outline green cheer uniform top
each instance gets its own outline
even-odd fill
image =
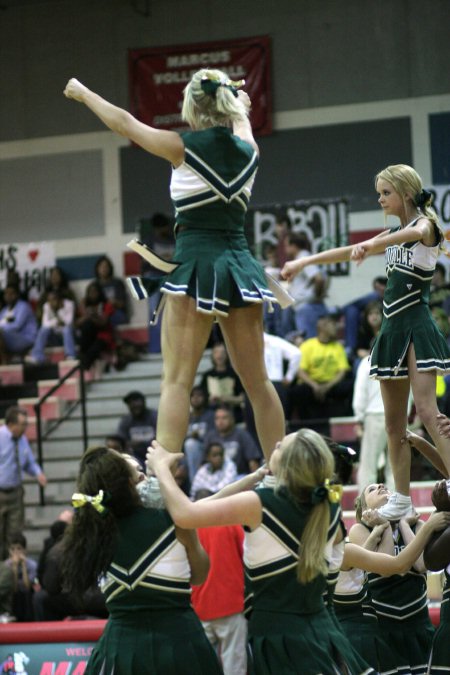
[[[189,295],[195,299],[197,311],[217,316],[227,316],[231,307],[242,307],[252,303],[269,303],[290,301],[277,282],[266,276],[262,267],[252,255],[244,231],[245,217],[258,165],[258,155],[252,146],[235,135],[226,127],[213,127],[204,130],[187,132],[181,135],[185,148],[185,159],[181,165],[173,169],[170,190],[176,216],[176,243],[173,262],[168,265],[161,261],[143,244],[136,242],[128,244],[149,262],[167,274],[151,279],[132,277],[127,280],[134,297],[143,299],[157,290],[161,291],[162,299],[151,322],[156,323],[166,295]]]
[[[429,675],[447,675],[450,671],[450,565],[448,565],[445,571],[445,587],[444,587],[440,613],[440,623],[434,635],[429,665]]]
[[[413,567],[406,574],[384,577],[370,572],[368,576],[372,604],[377,615],[382,636],[388,644],[393,644],[401,659],[398,664],[399,672],[411,672],[418,675],[425,675],[434,631],[428,612],[426,573],[417,572]],[[395,556],[405,548],[405,543],[398,527],[393,531]]]
[[[370,358],[371,363],[370,376],[379,379],[400,379],[409,377],[406,357],[409,345],[413,342],[418,372],[436,371],[445,372],[450,370],[450,350],[444,337],[433,319],[429,307],[430,286],[439,253],[441,237],[436,227],[436,245],[426,247],[420,240],[387,247],[385,252],[386,272],[388,280],[383,300],[383,322],[379,333],[375,341]],[[420,218],[417,218],[405,226],[410,228],[415,226]],[[391,233],[399,231],[401,226],[390,230]]]
[[[185,549],[176,538],[174,524],[166,510],[138,507],[132,515],[119,520],[118,527],[119,532],[113,559],[101,584],[110,615],[104,631],[87,664],[86,675],[152,675],[159,672],[168,675],[190,675],[194,673],[203,675],[220,674],[222,669],[198,619],[190,605],[190,568]]]
[[[335,675],[339,673],[370,673],[374,672],[354,650],[325,607],[323,597],[326,586],[326,579],[321,573],[309,583],[301,584],[297,579],[297,570],[300,540],[313,506],[294,502],[285,489],[260,488],[255,491],[262,503],[262,524],[253,531],[246,531],[244,547],[244,565],[253,590],[252,611],[249,622],[250,673],[257,675],[294,675]],[[330,521],[324,558],[329,562],[332,552],[333,543],[340,521],[340,506],[329,504]]]

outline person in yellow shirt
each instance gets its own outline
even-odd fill
[[[315,418],[326,419],[333,415],[352,415],[351,402],[353,383],[350,366],[343,345],[337,340],[337,319],[335,315],[326,315],[317,321],[317,337],[306,340],[301,346],[301,359],[297,382],[290,390],[290,419],[297,418],[303,421]]]

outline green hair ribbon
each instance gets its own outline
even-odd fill
[[[217,90],[221,86],[222,86],[230,90],[236,98],[238,95],[238,89],[242,87],[245,83],[245,80],[233,81],[229,79],[211,78],[203,76],[201,80],[201,87],[204,93],[209,96],[215,99]]]

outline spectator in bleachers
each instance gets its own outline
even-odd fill
[[[142,466],[145,466],[145,459],[147,448],[156,437],[157,417],[157,411],[147,407],[144,394],[139,391],[131,391],[123,398],[123,402],[127,405],[129,412],[120,419],[117,430],[117,434],[125,440],[127,451],[139,460]]]
[[[37,562],[27,556],[27,542],[25,537],[21,532],[17,532],[10,535],[9,540],[9,556],[5,561],[5,565],[11,569],[13,582],[12,591],[12,615],[20,622],[34,621],[33,600],[34,591],[37,586]]]
[[[193,479],[191,487],[191,498],[196,500],[198,491],[206,490],[213,494],[217,492],[237,479],[237,468],[235,462],[231,459],[225,458],[225,453],[224,446],[220,443],[216,442],[212,442],[206,447],[205,456],[205,463],[200,466]]]
[[[176,467],[174,477],[177,484],[184,493],[189,497],[191,490],[191,482],[190,478],[187,464],[185,459],[181,459]]]
[[[387,282],[387,277],[379,276],[373,279],[372,283],[373,291],[355,299],[341,308],[345,319],[345,346],[349,354],[353,355],[357,347],[358,339],[358,334],[362,313],[369,302],[375,301],[382,302]]]
[[[296,412],[301,420],[316,418],[328,418],[333,414],[338,415],[351,414],[351,400],[353,384],[349,363],[343,346],[337,339],[337,318],[334,314],[319,318],[317,325],[317,336],[303,341],[301,348],[301,360],[297,383],[289,390],[289,400],[290,418]]]
[[[122,454],[128,453],[128,450],[126,446],[126,442],[124,438],[117,434],[109,434],[105,439],[105,446],[109,448],[113,449]]]
[[[356,348],[356,356],[358,361],[369,355],[373,342],[381,327],[383,316],[382,309],[382,305],[380,301],[376,300],[368,303],[364,309],[358,332],[358,338]]]
[[[184,444],[184,449],[185,458],[188,468],[191,482],[203,461],[205,454],[204,437],[209,430],[214,429],[214,411],[207,406],[207,397],[204,389],[200,386],[194,386],[191,391],[190,402],[191,407],[187,435]]]
[[[450,286],[447,282],[446,275],[446,269],[444,265],[438,262],[437,263],[433,275],[430,290],[430,298],[429,302],[430,308],[439,307],[443,308],[448,312],[450,308]]]
[[[138,225],[138,232],[139,240],[151,249],[158,256],[164,260],[168,261],[172,260],[175,248],[174,224],[173,218],[169,218],[166,214],[157,212],[150,218],[141,219]],[[149,351],[153,353],[157,353],[161,352],[161,322],[159,321],[151,326],[149,334]],[[161,273],[141,257],[141,273],[144,278],[151,278],[158,277]],[[161,299],[161,293],[157,291],[149,297],[148,301],[149,315],[151,321]]]
[[[282,336],[285,337],[289,333],[296,330],[304,333],[307,339],[317,335],[316,328],[318,318],[328,313],[325,301],[328,285],[326,276],[317,265],[310,265],[302,270],[290,283],[288,289],[295,302],[293,306],[285,309],[282,313]],[[311,255],[311,243],[303,232],[292,232],[285,238],[285,249],[288,260],[297,260]]]
[[[232,525],[201,528],[197,530],[200,542],[210,558],[210,569],[206,581],[201,585],[192,587],[191,603],[201,621],[209,641],[217,651],[222,664],[224,675],[247,675],[247,623],[243,613],[244,607],[244,572],[243,557],[244,531],[241,525]],[[198,499],[211,495],[205,490],[199,493]]]
[[[88,369],[104,354],[113,354],[115,347],[114,329],[111,320],[115,308],[106,298],[98,281],[93,281],[88,284],[83,300],[80,305],[80,315],[75,322],[79,351],[80,360],[84,368]]]
[[[223,343],[216,343],[213,347],[211,353],[212,368],[203,373],[201,384],[207,395],[208,406],[214,409],[223,404],[232,406],[235,419],[237,422],[241,422],[243,418],[242,413],[242,407],[244,403],[244,391],[240,379],[230,364],[226,348]]]
[[[103,596],[97,584],[92,585],[83,593],[77,596],[71,595],[64,590],[62,574],[63,541],[64,535],[56,541],[47,554],[46,563],[41,582],[44,592],[40,597],[40,603],[36,615],[36,620],[53,621],[60,621],[68,617],[85,618],[96,618],[105,619],[108,615]],[[67,527],[63,533],[66,534]]]
[[[36,363],[43,363],[45,360],[45,348],[48,346],[58,346],[63,345],[66,359],[76,359],[76,351],[74,331],[75,307],[74,301],[67,299],[62,296],[61,291],[52,290],[47,293],[47,299],[43,306],[42,321],[37,336],[30,354],[27,360]]]
[[[30,304],[20,298],[20,293],[18,287],[9,283],[5,288],[4,293],[4,305],[0,312],[0,365],[4,365],[8,363],[13,355],[22,355],[32,347],[37,334],[37,322]]]
[[[146,219],[141,220],[139,227],[139,238],[141,242],[145,244],[161,258],[168,261],[172,260],[175,247],[174,224],[173,219],[168,217],[167,214],[156,212],[149,221]],[[141,272],[143,276],[155,274],[155,269],[150,266],[146,261],[142,259],[141,264]]]
[[[225,458],[233,460],[236,465],[238,476],[244,475],[253,472],[260,466],[262,454],[249,432],[245,429],[236,426],[232,409],[226,405],[220,405],[215,412],[215,428],[207,433],[204,440],[206,448],[212,443],[218,443],[224,447],[225,453]]]
[[[38,621],[47,621],[62,620],[67,616],[74,613],[74,608],[67,595],[63,593],[49,593],[47,586],[52,588],[53,578],[57,568],[55,562],[57,558],[52,551],[55,546],[61,541],[65,531],[73,516],[73,511],[67,510],[50,526],[50,536],[44,540],[43,548],[40,554],[38,564],[37,574],[40,586],[34,595],[33,600],[35,619]]]
[[[291,385],[296,379],[300,363],[301,355],[299,347],[287,340],[264,331],[264,359],[268,377],[273,384],[281,400],[286,417],[288,414],[288,392]],[[247,429],[258,443],[257,435],[254,420],[253,411],[247,396],[245,398],[245,419]]]
[[[19,272],[15,269],[8,269],[6,273],[6,277],[4,287],[0,289],[0,311],[5,306],[4,293],[4,289],[9,285],[15,286],[19,291],[19,296],[21,300],[27,301],[27,294],[20,291],[21,283],[21,278]]]
[[[277,267],[282,268],[284,264],[288,259],[288,254],[286,250],[286,242],[288,237],[291,232],[291,223],[289,217],[285,214],[279,214],[276,219],[275,226],[275,235],[277,242],[276,246],[277,256]]]
[[[25,434],[27,423],[27,411],[17,406],[11,406],[5,412],[5,424],[0,427],[0,559],[5,558],[7,551],[7,543],[12,533],[22,531],[24,527],[24,504],[23,500],[24,492],[22,482],[22,473],[25,472],[36,479],[42,488],[47,484],[46,477],[41,468],[37,463]]]
[[[53,522],[50,528],[49,535],[51,535],[44,540],[43,547],[38,558],[37,576],[40,583],[42,579],[45,569],[47,556],[51,548],[61,539],[68,524],[72,521],[73,515],[73,509],[66,509],[60,513],[60,514],[56,521]]]
[[[14,620],[12,613],[12,600],[13,578],[13,574],[11,568],[6,565],[4,561],[0,561],[0,614],[2,622],[9,622]]]
[[[69,284],[67,276],[63,269],[58,266],[53,266],[50,270],[48,280],[46,283],[44,291],[40,297],[35,311],[37,319],[41,320],[45,302],[47,302],[48,294],[51,291],[55,291],[59,293],[62,298],[72,301],[76,308],[77,304],[76,296]]]
[[[449,346],[450,346],[450,324],[449,317],[446,312],[444,308],[438,306],[434,306],[431,311],[432,315],[436,322],[439,328],[446,339]]]
[[[393,477],[387,451],[387,436],[385,426],[385,416],[379,381],[371,379],[369,375],[370,369],[370,361],[366,358],[361,360],[356,373],[352,402],[354,415],[357,419],[356,432],[360,440],[360,452],[357,476],[358,487],[360,492],[369,484],[377,482],[380,463],[384,466],[384,482],[391,491],[394,487]]]
[[[108,256],[104,255],[96,260],[95,269],[95,277],[101,288],[106,299],[113,307],[114,311],[111,317],[111,323],[115,326],[121,324],[127,323],[129,318],[128,303],[128,297],[124,281],[120,278],[114,276],[114,268],[111,260]]]

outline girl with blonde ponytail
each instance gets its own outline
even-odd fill
[[[238,524],[245,526],[244,560],[253,598],[252,612],[249,622],[249,638],[251,658],[250,672],[260,675],[272,673],[286,673],[335,675],[341,673],[361,674],[374,672],[355,652],[325,607],[323,598],[328,564],[333,544],[340,526],[340,500],[342,486],[330,484],[334,471],[334,458],[324,439],[313,430],[304,429],[286,436],[276,446],[271,455],[269,467],[275,478],[275,488],[262,487],[230,495],[231,485],[226,488],[228,496],[220,495],[192,503],[178,487],[170,469],[180,456],[169,453],[155,441],[147,453],[147,465],[158,477],[165,503],[175,523],[183,528]]]
[[[191,129],[182,133],[154,128],[142,123],[126,111],[111,104],[74,79],[69,80],[64,92],[67,97],[83,103],[113,131],[129,139],[150,153],[168,161],[172,168],[170,190],[176,217],[175,229],[176,243],[173,262],[164,261],[136,239],[128,244],[162,274],[158,277],[128,279],[131,291],[138,300],[159,291],[161,297],[151,323],[156,322],[163,307],[161,348],[164,362],[162,388],[158,413],[157,440],[172,452],[180,452],[186,436],[190,409],[190,394],[201,358],[216,320],[219,324],[233,368],[237,372],[252,405],[260,443],[267,460],[277,440],[285,433],[285,423],[283,409],[276,390],[267,376],[264,360],[263,305],[280,302],[289,304],[291,300],[274,280],[266,277],[264,270],[251,253],[244,231],[245,218],[258,166],[259,152],[249,119],[251,100],[243,89],[244,81],[232,82],[224,71],[204,68],[195,73],[185,88],[181,116]]]
[[[393,216],[399,219],[400,224],[372,238],[355,245],[331,249],[299,260],[287,262],[281,273],[282,277],[289,280],[309,264],[321,264],[352,260],[359,264],[369,256],[385,252],[386,273],[388,280],[383,300],[383,321],[370,356],[370,376],[380,380],[385,416],[389,456],[395,487],[387,503],[380,508],[381,514],[389,520],[398,520],[406,515],[411,507],[410,488],[411,450],[406,439],[408,406],[411,389],[417,413],[432,439],[437,451],[432,460],[435,466],[446,478],[450,477],[450,440],[440,434],[437,423],[439,413],[436,401],[436,376],[450,371],[450,350],[430,311],[429,304],[430,287],[438,257],[445,249],[443,245],[444,238],[437,215],[431,206],[432,193],[424,188],[419,174],[410,166],[403,164],[387,166],[375,176],[375,187],[384,217]]]

